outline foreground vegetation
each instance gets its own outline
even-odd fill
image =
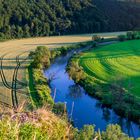
[[[84,53],[81,53],[72,58],[72,59],[69,64],[67,69],[69,73],[71,78],[73,78],[76,82],[80,84],[86,89],[88,93],[100,99],[103,104],[107,106],[111,107],[119,114],[140,123],[140,112],[139,108],[140,108],[139,102],[140,100],[140,96],[139,92],[140,92],[139,82],[140,71],[139,73],[140,66],[139,68],[140,56],[139,52],[140,48],[140,40],[134,40],[132,41],[128,41],[109,45],[100,47],[101,46],[96,46],[96,48],[92,49],[91,50]]]
[[[122,132],[120,126],[116,125],[109,125],[106,129],[106,131],[102,131],[102,132],[93,130],[95,127],[91,125],[87,125],[82,128],[81,130],[77,130],[77,129],[72,127],[72,126],[68,121],[65,115],[61,116],[56,116],[56,115],[52,113],[52,111],[47,108],[41,108],[37,110],[31,111],[27,111],[25,112],[23,107],[20,107],[17,111],[17,113],[13,113],[12,111],[6,112],[3,111],[3,115],[1,116],[0,123],[0,140],[28,140],[79,140],[94,140],[92,139],[101,140],[119,140],[117,139],[124,140],[135,140],[132,138],[130,138]]]
[[[0,17],[1,15],[0,24],[0,38],[7,39],[28,37],[53,35],[68,34],[90,33],[97,32],[102,32],[127,30],[131,30],[136,28],[140,28],[139,21],[140,23],[140,8],[139,4],[132,3],[128,2],[124,3],[117,0],[105,0],[107,1],[99,0],[78,0],[75,2],[72,0],[61,0],[63,1],[55,0],[52,1],[48,0],[41,0],[36,1],[32,0],[28,1],[27,0],[23,0],[19,2],[19,0],[0,0]]]

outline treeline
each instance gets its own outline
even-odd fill
[[[77,0],[76,2],[72,0],[19,0],[0,0],[0,37],[3,38],[17,38],[35,36],[40,36],[55,35],[73,33],[79,33],[90,32],[92,28],[97,29],[98,23],[103,24],[102,29],[104,25],[103,22],[104,19],[99,10],[92,5],[91,0],[83,0],[85,1]]]
[[[119,31],[123,30],[127,31],[132,30],[136,30],[140,29],[140,3],[130,2],[124,2],[121,0],[120,1],[116,0],[94,0],[95,5],[97,6],[99,10],[101,10],[103,14],[104,14],[106,18],[107,24],[106,30],[109,31]]]
[[[114,0],[82,0],[84,1],[79,0],[75,1],[71,0],[0,0],[0,38],[6,39],[27,37],[44,36],[65,34],[90,33],[97,32],[114,31],[127,30],[131,30],[135,28],[139,28],[140,24],[140,8],[139,4],[135,5],[135,4],[124,3],[122,2],[118,2]]]
[[[127,35],[119,35],[118,38],[119,41],[132,40],[140,39],[140,32],[138,31],[130,31],[125,34]]]

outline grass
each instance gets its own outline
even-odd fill
[[[140,79],[140,40],[132,40],[134,41],[129,41],[113,44],[105,46],[99,47],[97,49],[93,49],[89,52],[84,53],[80,58],[79,63],[81,65],[88,76],[95,79],[101,83],[106,83],[108,84],[119,81],[121,79],[123,82],[120,83],[123,88],[124,86],[126,90],[130,93],[136,96],[136,97],[140,97],[140,85],[139,87]]]
[[[32,68],[31,64],[28,68],[29,78],[29,88],[31,103],[34,107],[38,107],[37,108],[47,104],[48,105],[51,107],[52,107],[54,103],[50,93],[51,93],[50,90],[49,86],[47,84],[47,79],[43,77],[43,73],[40,69],[36,69]]]
[[[35,87],[33,83],[34,83],[33,74],[33,72],[31,66],[28,67],[29,79],[29,90],[31,98],[31,101],[33,105],[38,102],[36,101],[37,99],[36,95],[36,91]]]

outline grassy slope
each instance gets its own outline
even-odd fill
[[[36,100],[38,99],[36,96],[36,92],[35,87],[33,83],[34,83],[33,76],[33,72],[31,67],[28,67],[29,79],[29,88],[31,99],[31,100],[33,104],[37,102]]]
[[[100,82],[111,83],[118,79],[123,79],[124,82],[122,84],[128,91],[128,88],[130,92],[134,94],[138,97],[140,97],[140,85],[139,87],[140,79],[140,40],[135,40],[133,41],[128,41],[120,43],[109,45],[102,47],[96,49],[89,52],[83,53],[85,54],[81,56],[80,60],[80,64],[84,69],[87,74],[99,80]]]

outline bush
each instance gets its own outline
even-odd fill
[[[94,126],[90,125],[86,125],[76,134],[74,139],[77,140],[93,140],[95,136],[94,135],[95,131],[94,133]]]
[[[93,41],[97,41],[98,42],[102,40],[102,38],[101,37],[97,35],[93,35],[92,38]]]
[[[52,110],[55,114],[59,115],[63,115],[64,114],[66,110],[65,111],[66,107],[65,109],[65,105],[66,104],[62,103],[58,102],[60,103],[55,103],[53,107],[53,110]]]
[[[102,139],[105,140],[119,140],[117,139],[122,140],[135,140],[133,138],[129,138],[126,134],[123,133],[120,126],[118,125],[109,125],[104,133],[103,131],[102,134]]]
[[[127,32],[127,39],[129,40],[140,39],[140,31],[131,31]]]
[[[70,62],[67,67],[67,70],[69,74],[70,78],[71,78],[77,83],[81,80],[85,79],[85,75],[83,70],[82,67],[81,67],[77,64],[79,63],[73,60],[71,61]]]
[[[50,66],[51,53],[49,49],[47,47],[43,46],[38,46],[36,50],[34,52],[30,52],[29,56],[32,58],[33,58],[32,67],[37,68],[41,68],[45,67],[46,68]]]
[[[119,41],[125,41],[126,40],[126,36],[124,35],[119,35],[118,38]]]
[[[60,51],[62,55],[66,55],[68,50],[68,48],[66,47],[62,47],[61,46]]]
[[[95,41],[92,45],[92,48],[96,48],[97,47],[97,43]]]

